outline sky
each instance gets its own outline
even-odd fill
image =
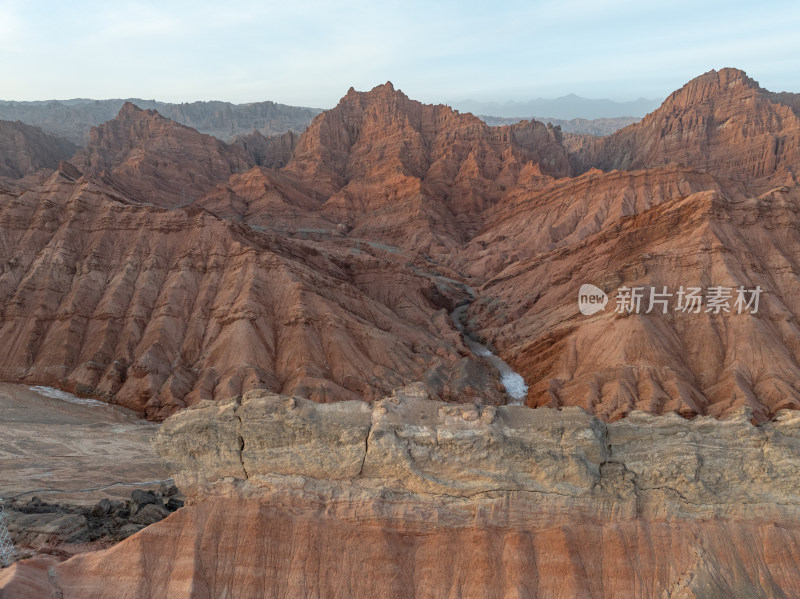
[[[217,99],[236,103],[269,100],[287,104],[325,108],[335,105],[351,86],[363,91],[390,80],[410,97],[425,102],[456,103],[463,100],[522,101],[540,97],[551,98],[569,94],[622,101],[640,98],[663,98],[695,76],[714,68],[740,67],[769,90],[800,92],[800,7],[793,1],[754,2],[722,1],[573,0],[397,2],[390,0],[320,2],[307,0],[207,2],[203,0],[150,2],[0,0],[0,100],[139,98],[176,102]]]

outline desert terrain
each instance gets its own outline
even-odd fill
[[[791,597],[800,594],[797,567],[800,526],[798,409],[800,405],[800,93],[769,91],[742,70],[727,68],[704,73],[683,85],[645,118],[603,136],[575,133],[534,120],[491,125],[471,114],[413,100],[389,81],[368,91],[347,90],[335,107],[315,114],[302,132],[260,130],[232,139],[211,136],[131,101],[74,143],[24,125],[0,127],[0,148],[14,147],[0,181],[0,379],[8,383],[3,406],[11,436],[0,446],[9,465],[0,482],[4,498],[38,484],[97,488],[113,478],[142,482],[171,478],[186,500],[169,508],[166,486],[146,499],[120,488],[130,519],[142,508],[161,516],[120,540],[72,556],[40,553],[0,571],[0,592],[10,597],[365,597]],[[49,387],[108,405],[28,412],[46,399],[30,395],[30,387]],[[604,310],[581,314],[578,292],[587,283],[608,299]],[[686,288],[697,289],[698,310],[681,306]],[[641,292],[642,305],[624,307],[624,290]],[[736,307],[737,289],[752,299],[757,288],[759,303]],[[21,456],[30,451],[48,462],[38,469]]]

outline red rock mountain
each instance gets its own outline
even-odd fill
[[[316,117],[300,140],[286,172],[311,185],[320,203],[319,211],[333,222],[342,223],[353,230],[353,235],[377,238],[409,248],[432,252],[452,249],[467,239],[477,226],[482,211],[499,200],[507,188],[521,181],[545,180],[570,174],[570,165],[558,131],[534,121],[493,128],[471,114],[460,114],[446,106],[432,106],[413,101],[387,83],[366,93],[350,90],[337,107]]]
[[[368,92],[349,91],[337,107],[318,116],[300,138],[286,167],[277,172],[263,170],[230,179],[198,202],[222,216],[244,220],[254,226],[329,235],[347,231],[351,238],[373,240],[429,254],[453,251],[478,229],[483,211],[501,200],[507,189],[520,183],[543,185],[570,172],[569,160],[558,130],[534,121],[493,128],[471,114],[460,114],[446,106],[424,105],[410,99],[387,83]],[[261,140],[256,135],[237,142],[255,157],[256,163],[281,164],[291,139]]]
[[[795,185],[800,171],[800,94],[774,93],[763,89],[742,71],[733,68],[705,73],[670,95],[659,109],[648,115],[641,122],[628,126],[605,138],[573,138],[572,142],[579,146],[572,159],[580,171],[595,166],[605,170],[648,168],[676,162],[716,175],[744,181],[765,180],[775,185]]]
[[[800,370],[800,348],[795,341],[800,319],[800,286],[795,275],[798,241],[792,231],[800,224],[796,208],[800,195],[797,189],[779,188],[757,196],[743,186],[675,165],[664,168],[630,172],[588,173],[507,205],[492,215],[484,232],[472,242],[471,267],[478,273],[491,273],[470,311],[472,323],[524,377],[530,386],[529,405],[577,405],[612,421],[636,409],[656,413],[676,411],[689,417],[699,413],[721,417],[747,405],[761,422],[783,408],[800,409],[800,393],[795,386]],[[624,286],[677,292],[681,286],[733,288],[732,304],[739,286],[764,289],[757,315],[732,312],[689,314],[676,310],[675,296],[667,314],[645,314],[647,299],[640,314],[614,314],[616,290]],[[596,284],[611,297],[606,310],[588,318],[578,312],[578,290],[583,283]]]
[[[229,397],[260,386],[323,401],[378,398],[408,380],[423,380],[442,397],[485,397],[499,403],[497,377],[469,353],[443,307],[450,309],[465,293],[405,265],[416,258],[375,248],[328,247],[259,232],[196,208],[167,210],[130,201],[109,185],[84,177],[76,181],[59,170],[44,183],[18,196],[0,195],[3,268],[0,277],[1,333],[8,349],[0,359],[0,378],[56,385],[144,411],[150,418],[161,418],[202,399]]]
[[[300,139],[248,139],[233,147],[128,104],[115,119],[93,131],[91,144],[74,159],[86,174],[67,164],[43,184],[11,188],[0,199],[0,216],[6,233],[2,250],[2,332],[13,348],[0,365],[4,378],[54,384],[115,400],[159,418],[203,398],[220,398],[258,387],[325,400],[375,398],[399,384],[423,379],[436,397],[502,399],[497,377],[465,345],[446,313],[467,298],[466,283],[478,294],[466,317],[469,331],[483,339],[526,378],[529,405],[579,405],[612,421],[636,409],[724,415],[746,404],[759,420],[800,402],[794,383],[800,358],[792,338],[800,313],[793,275],[796,185],[764,189],[793,175],[794,95],[765,92],[738,70],[704,74],[681,89],[642,122],[605,139],[585,142],[572,161],[594,156],[601,167],[647,168],[604,173],[596,169],[570,179],[570,158],[560,131],[535,122],[492,128],[471,115],[413,101],[387,83],[368,92],[349,91],[337,107],[318,116]],[[610,310],[589,318],[578,315],[575,298],[582,283],[594,283],[610,293],[620,286],[760,286],[765,294],[759,315],[613,315]]]
[[[74,154],[77,148],[70,141],[45,133],[40,129],[20,122],[0,121],[0,177],[6,177],[16,179],[44,168],[53,169],[57,168],[59,161],[67,159]]]
[[[566,136],[537,122],[495,128],[443,106],[423,106],[385,84],[365,93],[351,91],[297,140],[248,138],[234,148],[131,106],[92,133],[92,144],[71,163],[0,189],[0,379],[58,386],[132,407],[165,422],[154,443],[171,475],[190,500],[187,506],[105,551],[90,552],[59,563],[48,557],[24,561],[0,572],[0,595],[86,597],[372,596],[525,597],[792,597],[800,595],[800,483],[800,275],[797,95],[765,91],[740,71],[726,69],[693,79],[644,120],[604,139]],[[488,405],[508,402],[488,352],[463,336],[452,319],[466,304],[465,332],[481,339],[525,378],[528,407]],[[758,310],[708,310],[714,288],[761,290]],[[608,306],[588,316],[578,310],[581,285],[592,284],[608,295]],[[677,310],[679,288],[699,288],[704,302],[699,312]],[[645,291],[639,311],[616,311],[621,287]],[[647,310],[648,295],[667,289],[668,309]]]
[[[240,147],[229,146],[212,136],[203,134],[161,116],[154,110],[142,110],[127,101],[116,118],[91,130],[89,144],[75,158],[75,163],[85,172],[108,183],[128,197],[157,206],[172,207],[187,205],[233,174],[246,170],[252,165],[244,151]]]

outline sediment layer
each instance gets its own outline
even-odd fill
[[[371,405],[361,402],[326,404],[256,390],[228,403],[203,402],[166,420],[154,443],[177,481],[190,496],[190,505],[108,550],[80,555],[58,565],[47,557],[19,563],[0,574],[0,589],[19,599],[60,592],[64,598],[217,597],[366,597],[757,597],[792,596],[800,592],[795,566],[800,556],[800,494],[795,473],[800,462],[799,413],[782,411],[774,421],[756,427],[745,410],[726,420],[635,414],[610,425],[576,408],[546,409],[450,404],[425,399],[422,386],[413,385]]]
[[[701,416],[690,421],[677,415],[654,416],[638,412],[618,422],[608,424],[577,408],[531,410],[523,407],[450,404],[425,399],[421,385],[413,385],[371,405],[359,401],[324,405],[256,390],[248,393],[239,401],[218,404],[207,402],[166,420],[154,442],[180,489],[195,498],[217,495],[263,496],[278,489],[309,491],[322,499],[384,498],[387,493],[416,502],[434,500],[455,507],[476,498],[509,497],[540,509],[651,518],[679,515],[697,517],[795,517],[800,507],[800,480],[794,475],[800,462],[800,413],[786,410],[771,422],[755,427],[746,409],[723,421]]]

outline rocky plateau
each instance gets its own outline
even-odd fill
[[[78,555],[58,565],[45,556],[17,564],[0,574],[0,587],[20,598],[55,592],[65,597],[146,597],[158,590],[175,597],[385,596],[576,597],[789,597],[800,591],[795,569],[800,501],[796,477],[800,450],[798,411],[783,410],[772,422],[756,427],[746,409],[725,419],[655,416],[638,412],[610,425],[578,408],[553,409],[442,403],[426,399],[423,384],[414,384],[370,406],[359,401],[324,404],[257,391],[231,402],[204,402],[166,420],[154,444],[190,500],[190,505],[109,549]],[[109,578],[120,583],[110,590]]]

